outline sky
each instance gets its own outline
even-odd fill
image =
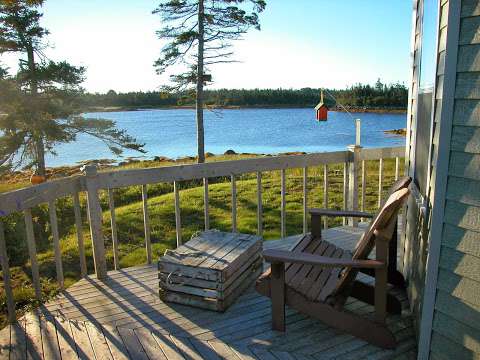
[[[267,0],[267,8],[260,16],[262,31],[252,30],[234,46],[235,58],[239,63],[218,65],[210,70],[214,81],[211,88],[291,88],[314,87],[342,88],[358,83],[374,83],[378,78],[387,83],[398,82],[407,83],[410,63],[411,0]],[[161,76],[156,75],[153,63],[158,57],[163,43],[154,34],[162,25],[158,16],[151,13],[159,2],[152,0],[46,0],[43,10],[42,24],[50,31],[49,44],[54,47],[45,52],[52,60],[66,60],[73,64],[87,66],[87,78],[83,86],[89,92],[105,92],[112,89],[118,92],[156,90],[168,80],[168,74]],[[17,60],[12,55],[2,55],[0,60],[12,69],[16,67]]]

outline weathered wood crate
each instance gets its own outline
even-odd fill
[[[169,251],[158,261],[159,275],[159,293],[162,300],[223,312],[234,302],[236,298],[254,282],[262,272],[262,238],[257,236],[237,233],[229,233],[212,230],[201,233],[174,251]]]

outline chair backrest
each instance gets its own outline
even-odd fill
[[[408,176],[406,176],[399,179],[393,183],[389,190],[387,197],[387,202],[388,200],[392,194],[402,189],[408,188],[412,180],[412,178]],[[373,221],[371,221],[367,227],[365,233],[369,231],[373,223]],[[362,241],[358,241],[356,245],[354,251],[355,252],[356,252]],[[380,211],[384,207],[381,207],[377,213],[376,215],[377,217]]]
[[[412,178],[408,176],[407,176],[400,178],[394,182],[390,188],[388,193],[387,198],[392,194],[397,191],[404,188],[408,188],[408,187],[412,181]]]
[[[392,222],[396,221],[397,216],[399,211],[406,200],[410,192],[408,188],[401,188],[401,189],[391,194],[380,210],[370,223],[370,225],[359,240],[353,254],[352,259],[367,259],[375,246],[375,231],[378,230],[390,229],[393,234],[393,229]],[[353,282],[358,272],[358,269],[346,268],[333,294],[339,294],[345,291]]]
[[[391,222],[396,221],[398,213],[407,197],[410,191],[406,187],[391,194],[380,210],[372,220],[369,227],[359,239],[352,257],[354,259],[365,259],[369,256],[375,245],[375,236],[374,234],[375,230],[385,229],[389,226]]]

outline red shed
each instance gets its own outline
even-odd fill
[[[319,121],[325,121],[327,120],[328,110],[327,106],[324,104],[323,99],[323,91],[321,92],[321,96],[320,103],[315,107],[316,113],[316,119]]]

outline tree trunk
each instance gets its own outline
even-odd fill
[[[197,141],[198,163],[202,163],[205,162],[204,135],[203,110],[203,94],[204,50],[204,0],[199,0],[198,5],[198,49],[197,72],[196,97],[196,110],[197,132]]]
[[[37,169],[36,174],[42,176],[46,176],[45,152],[45,150],[43,141],[44,140],[40,137],[35,140],[35,145],[36,161]]]
[[[37,168],[35,172],[39,175],[44,176],[46,175],[45,155],[45,149],[43,139],[43,135],[41,129],[36,128],[31,130],[33,130],[35,146],[35,160]],[[33,46],[31,43],[27,43],[26,46],[28,61],[28,66],[30,74],[30,89],[33,102],[32,106],[36,106],[35,102],[38,92],[38,86],[36,78],[36,70],[34,52]]]

